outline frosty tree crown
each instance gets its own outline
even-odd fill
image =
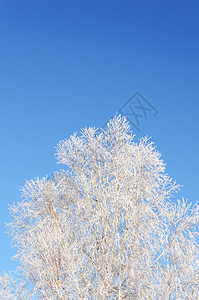
[[[17,257],[19,264],[19,270],[15,275],[2,275],[0,283],[1,288],[0,293],[1,299],[23,299],[34,299],[35,294],[38,299],[199,299],[198,277],[199,273],[198,240],[198,223],[199,219],[198,204],[192,206],[183,200],[172,203],[171,198],[180,187],[165,173],[165,165],[161,159],[160,154],[148,138],[142,138],[137,143],[130,130],[130,126],[124,117],[119,116],[112,119],[108,124],[107,129],[100,132],[93,128],[85,128],[79,136],[75,134],[59,143],[57,149],[56,157],[59,163],[66,165],[68,169],[56,172],[52,178],[44,178],[27,181],[23,189],[23,201],[11,207],[12,221],[9,225],[13,241],[18,250]]]

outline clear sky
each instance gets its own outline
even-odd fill
[[[138,137],[147,135],[151,136],[167,165],[167,173],[183,186],[180,195],[194,202],[199,199],[198,180],[199,160],[198,156],[199,148],[198,130],[199,124],[199,1],[169,0],[156,1],[112,0],[57,1],[45,0],[0,0],[0,136],[1,140],[0,157],[1,172],[0,179],[0,272],[15,269],[15,264],[9,260],[16,250],[10,248],[10,239],[6,233],[5,223],[9,221],[8,205],[20,200],[20,187],[24,185],[25,179],[50,175],[61,167],[54,157],[55,147],[59,140],[69,136],[84,126],[101,126],[138,90],[158,112],[157,116],[148,115],[147,120],[140,116],[140,132],[134,130]]]

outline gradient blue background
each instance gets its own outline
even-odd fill
[[[13,0],[0,0],[0,136],[1,140],[0,157],[1,174],[0,172],[0,272],[14,269],[16,265],[9,260],[16,250],[10,248],[10,239],[6,233],[5,223],[9,221],[8,205],[20,200],[20,186],[24,185],[25,179],[50,175],[62,166],[57,165],[54,157],[55,147],[59,140],[69,136],[84,126],[100,126],[117,111],[130,96],[138,90],[158,111],[158,115],[142,122],[140,136],[148,134],[157,145],[167,165],[167,172],[183,186],[180,194],[194,203],[199,200],[198,181],[199,160],[198,156],[199,148],[198,130],[199,124],[199,1],[170,0],[164,1],[121,1],[115,0],[87,1]]]

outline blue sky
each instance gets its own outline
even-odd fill
[[[148,1],[123,1],[113,0],[91,1],[41,0],[28,1],[0,0],[0,133],[1,137],[0,160],[1,165],[0,186],[0,272],[15,269],[15,264],[10,261],[10,256],[15,254],[15,250],[10,248],[10,239],[6,232],[5,223],[9,221],[8,205],[20,200],[20,187],[24,185],[25,180],[50,174],[61,167],[54,157],[55,147],[59,140],[69,136],[84,126],[102,126],[137,90],[159,111],[155,117],[149,116],[146,121],[142,118],[139,132],[135,131],[138,137],[149,135],[155,143],[167,165],[167,173],[183,186],[180,195],[194,202],[199,199],[198,182],[199,158],[198,159],[199,145],[198,133],[199,125],[199,1],[178,0]]]

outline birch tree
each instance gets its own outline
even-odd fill
[[[165,172],[165,165],[154,145],[148,138],[143,138],[137,141],[131,132],[129,124],[124,117],[118,116],[109,121],[106,130],[99,131],[94,128],[85,128],[80,135],[74,134],[68,139],[59,142],[56,155],[58,162],[65,165],[65,170],[58,171],[52,177],[38,178],[26,182],[22,192],[23,200],[10,207],[12,219],[9,225],[13,243],[17,248],[16,258],[20,264],[15,274],[3,274],[0,279],[0,299],[47,299],[52,300],[71,299],[169,299],[199,299],[199,249],[198,241],[199,207],[197,203],[193,205],[184,200],[175,200],[174,196],[180,187]]]

